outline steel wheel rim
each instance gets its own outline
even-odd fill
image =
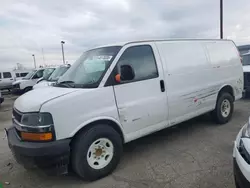
[[[224,118],[228,117],[230,113],[231,109],[231,105],[229,100],[228,99],[224,99],[222,102],[221,107],[221,113]]]
[[[105,167],[109,164],[113,157],[114,152],[114,148],[113,144],[109,139],[105,138],[100,138],[96,140],[90,145],[90,146],[87,153],[87,161],[90,167],[97,170]]]

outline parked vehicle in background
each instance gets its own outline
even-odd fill
[[[246,53],[248,54],[243,54],[242,57],[243,70],[244,74],[244,91],[245,95],[248,95],[250,92],[250,53]]]
[[[7,132],[9,146],[21,164],[25,165],[30,164],[41,167],[61,167],[65,171],[70,163],[75,172],[82,178],[88,180],[94,180],[107,175],[115,169],[122,154],[123,144],[141,137],[182,122],[208,112],[212,112],[213,117],[218,124],[225,124],[231,119],[234,107],[234,101],[242,98],[243,84],[243,71],[239,54],[233,42],[229,40],[172,40],[168,41],[138,41],[116,45],[112,45],[96,48],[85,52],[58,81],[54,86],[33,90],[17,99],[14,104],[13,119],[14,124]]]
[[[0,91],[0,105],[4,102],[4,98],[1,93],[1,89]]]
[[[53,67],[48,67],[50,68],[46,68],[43,73],[43,76],[39,79],[37,80],[36,84],[41,83],[39,82],[44,81],[48,79],[55,70],[57,68]]]
[[[14,71],[16,79],[16,80],[20,80],[26,76],[30,71],[28,70],[17,70],[19,71]]]
[[[44,87],[50,86],[57,82],[60,77],[70,68],[70,67],[69,63],[68,65],[62,65],[56,68],[55,70],[48,79],[45,79],[33,86],[33,89]]]
[[[12,84],[15,80],[15,74],[11,71],[4,71],[0,72],[0,89],[6,89],[10,90],[12,88]]]
[[[243,127],[238,134],[235,141],[234,145],[233,158],[235,183],[237,188],[249,188],[250,186],[250,118],[247,123]]]
[[[250,52],[250,45],[242,45],[237,47],[241,55],[245,54],[249,52]]]
[[[29,91],[33,89],[32,88],[36,83],[39,78],[42,78],[44,70],[46,69],[42,68],[41,69],[35,70],[32,71],[27,74],[22,80],[18,80],[14,82],[13,81],[12,87],[13,85],[13,92],[16,93],[24,93]]]

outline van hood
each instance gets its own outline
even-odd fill
[[[250,65],[246,65],[244,66],[243,67],[243,72],[250,72]]]
[[[28,92],[18,98],[17,99],[14,104],[14,108],[21,112],[35,112],[39,111],[42,105],[47,102],[53,99],[78,91],[79,89],[68,88],[48,87],[44,87],[42,88],[38,88],[34,90]]]
[[[55,82],[42,81],[37,84],[33,86],[33,90],[34,89],[45,87],[50,86]]]

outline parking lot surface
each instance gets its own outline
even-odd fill
[[[225,125],[217,125],[211,120],[209,115],[205,115],[186,122],[132,142],[124,146],[124,154],[120,164],[116,170],[110,176],[94,182],[85,182],[81,180],[73,174],[62,176],[48,176],[37,170],[28,171],[16,163],[7,145],[7,141],[4,135],[4,127],[11,126],[11,113],[12,107],[15,97],[6,95],[6,99],[0,108],[0,182],[4,187],[23,188],[67,188],[71,187],[75,188],[79,187],[90,188],[109,188],[113,187],[120,188],[144,188],[148,187],[157,188],[194,188],[198,187],[207,188],[235,188],[234,184],[232,166],[232,158],[233,142],[240,128],[247,122],[250,111],[250,100],[242,100],[235,103],[235,112],[231,121]]]

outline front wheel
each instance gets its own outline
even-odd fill
[[[96,125],[85,131],[79,134],[73,143],[72,152],[72,168],[82,179],[92,181],[98,179],[107,175],[113,171],[116,167],[119,162],[122,152],[122,141],[121,137],[112,127],[105,125]]]
[[[220,124],[224,124],[228,122],[231,118],[233,113],[234,107],[234,103],[233,96],[231,94],[227,93],[223,93],[219,95],[216,106],[215,110],[212,113],[213,116],[216,122]]]
[[[24,89],[23,92],[23,93],[27,93],[27,92],[32,90],[32,87],[28,87]]]

